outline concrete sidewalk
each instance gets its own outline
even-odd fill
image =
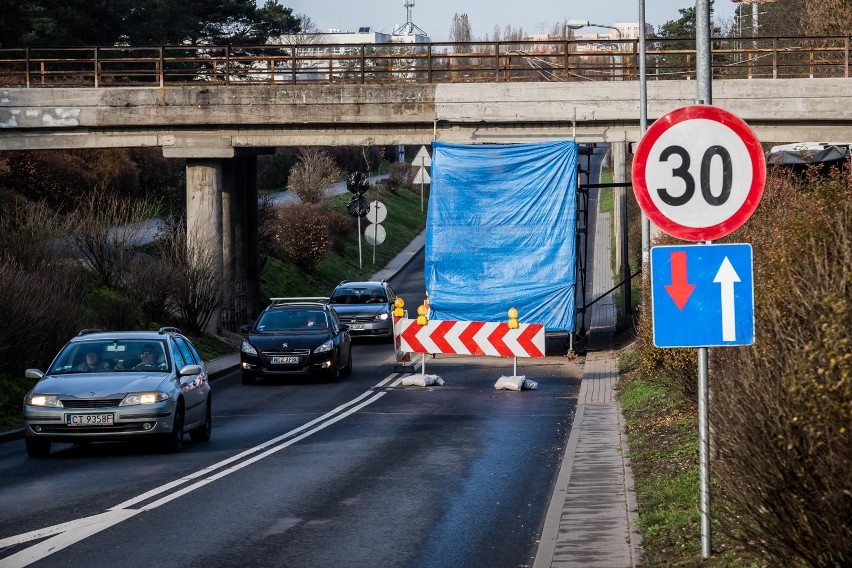
[[[546,518],[533,568],[626,568],[638,566],[641,555],[641,542],[636,525],[636,504],[622,415],[613,390],[618,380],[616,352],[611,349],[616,320],[616,312],[612,297],[608,296],[592,306],[589,344],[576,411],[559,474]],[[612,274],[610,256],[610,215],[598,213],[594,240],[594,255],[591,299],[597,298],[612,286]]]

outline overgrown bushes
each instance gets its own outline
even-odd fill
[[[714,488],[714,515],[720,527],[743,547],[767,559],[774,566],[852,566],[852,473],[852,438],[852,272],[852,179],[848,170],[823,179],[808,175],[802,181],[777,170],[770,175],[760,206],[748,222],[725,241],[752,243],[754,256],[756,338],[754,346],[710,349],[711,418],[713,453],[711,464]],[[639,367],[645,378],[673,382],[688,402],[695,403],[696,350],[654,348],[651,343],[650,310],[643,310],[639,323]],[[644,306],[651,306],[646,292]]]
[[[848,172],[835,172],[830,178],[797,180],[787,175],[770,178],[759,209],[736,237],[754,246],[756,330],[754,347],[711,351],[712,407],[718,458],[713,469],[722,495],[724,527],[744,540],[755,544],[775,565],[852,566],[852,393],[852,184]]]
[[[344,238],[352,229],[352,220],[325,209],[322,205],[309,203],[298,203],[280,207],[272,212],[270,221],[261,228],[261,239],[265,247],[275,256],[292,263],[305,272],[312,272],[329,251],[336,247],[341,247]]]

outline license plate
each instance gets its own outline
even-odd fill
[[[110,413],[104,413],[100,414],[65,414],[66,425],[74,427],[79,426],[110,426],[114,425],[114,414]]]
[[[299,357],[293,356],[271,356],[271,364],[295,364],[299,363]]]
[[[349,329],[352,330],[362,330],[366,329],[364,324],[359,324],[355,323],[353,324],[349,324]]]

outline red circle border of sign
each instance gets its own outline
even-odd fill
[[[649,218],[653,222],[665,232],[678,238],[689,241],[705,241],[714,240],[729,234],[743,225],[756,209],[763,194],[766,178],[766,163],[761,145],[751,128],[737,116],[718,107],[706,105],[692,105],[671,111],[653,123],[640,140],[635,153],[632,171],[634,194],[641,208]],[[647,162],[651,149],[660,136],[670,128],[682,122],[694,119],[706,119],[720,123],[729,128],[741,139],[747,148],[752,166],[752,181],[748,195],[741,208],[725,221],[708,227],[689,227],[679,224],[665,216],[651,200],[645,177]]]

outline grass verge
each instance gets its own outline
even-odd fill
[[[701,558],[700,539],[698,431],[696,402],[683,400],[677,389],[662,379],[651,380],[641,377],[637,371],[637,355],[632,345],[620,350],[618,398],[625,421],[630,459],[638,508],[638,524],[644,551],[643,566],[647,568],[696,567],[733,568],[762,568],[766,565],[748,556],[725,535],[713,533],[712,494],[711,488],[711,531],[712,555],[706,560]]]

